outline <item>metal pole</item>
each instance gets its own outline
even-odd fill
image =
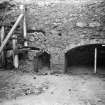
[[[95,48],[95,50],[94,54],[95,52],[94,57],[94,73],[98,72],[97,71],[97,48]]]

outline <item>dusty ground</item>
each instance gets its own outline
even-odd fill
[[[98,74],[94,75],[90,73],[88,74],[89,73],[82,74],[84,73],[76,74],[57,74],[59,73],[44,75],[39,75],[28,73],[24,73],[17,71],[0,71],[0,105],[105,105],[105,75],[100,75]]]

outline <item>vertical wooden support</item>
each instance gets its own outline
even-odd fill
[[[97,48],[95,48],[94,57],[94,73],[98,72],[97,71]]]
[[[25,10],[25,6],[23,5],[21,5],[20,8],[23,14],[24,14],[23,23],[23,34],[25,41],[24,42],[24,46],[28,46],[28,44],[26,40],[27,36],[27,32],[26,21]]]
[[[4,26],[2,26],[1,30],[0,41],[1,45],[4,39],[5,32],[4,31]],[[1,54],[1,64],[4,65],[5,65],[5,58],[4,51],[2,51]]]
[[[24,37],[25,41],[24,42],[24,46],[28,46],[28,44],[26,40],[27,36],[26,23],[26,19],[24,14],[23,25]]]
[[[19,64],[18,54],[14,53],[17,49],[17,36],[15,35],[13,35],[12,46],[13,44],[13,52],[14,50],[13,55],[13,64],[16,69],[18,68]]]

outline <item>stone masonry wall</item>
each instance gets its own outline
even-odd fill
[[[105,1],[103,0],[35,0],[37,1],[31,0],[25,0],[27,11],[26,10],[27,25],[27,29],[29,30],[33,30],[33,32],[28,33],[29,41],[29,45],[32,46],[38,47],[42,49],[43,49],[50,54],[51,54],[51,65],[52,69],[64,69],[65,57],[65,53],[69,50],[75,47],[87,44],[93,44],[100,43],[104,44],[105,40]],[[23,3],[22,0],[19,0],[18,3],[19,4]]]
[[[104,43],[105,39],[105,24],[104,20],[105,10],[105,2],[103,1],[95,0],[91,2],[92,1],[85,2],[86,0],[83,2],[79,3],[79,1],[77,2],[68,2],[64,1],[56,3],[52,2],[53,3],[46,3],[42,5],[41,4],[37,5],[34,4],[29,6],[28,4],[27,9],[27,20],[28,28],[34,30],[38,31],[39,30],[40,32],[31,33],[29,38],[34,40],[30,43],[32,44],[30,45],[37,46],[44,49],[50,54],[51,54],[51,65],[53,69],[64,69],[65,59],[65,53],[72,48],[83,45],[88,44]]]

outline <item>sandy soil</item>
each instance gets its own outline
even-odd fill
[[[90,74],[59,74],[57,73],[53,74],[43,75],[37,74],[39,75],[28,73],[24,73],[17,71],[0,71],[0,105],[105,105],[105,75],[101,75],[95,74],[96,75]]]

